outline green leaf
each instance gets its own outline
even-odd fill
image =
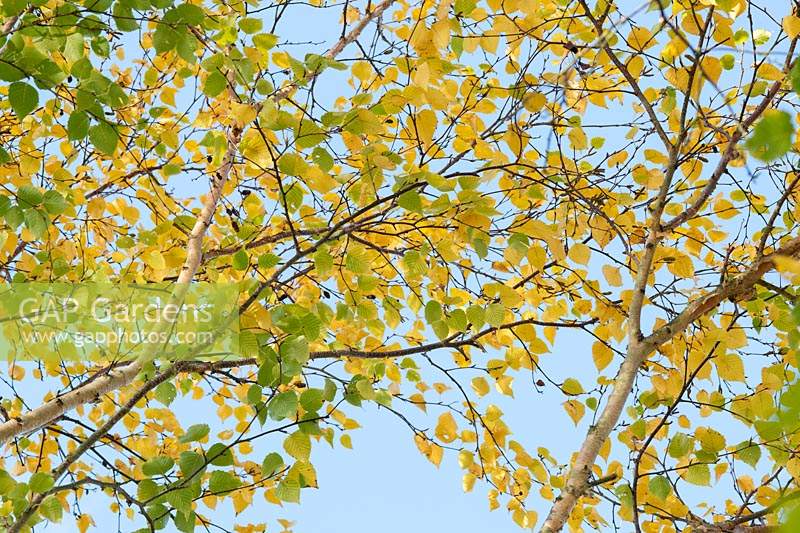
[[[449,334],[449,327],[444,320],[438,320],[430,324],[437,338],[441,340],[445,339]]]
[[[93,52],[94,52],[99,56],[104,58],[108,58],[110,54],[110,43],[106,37],[102,36],[98,36],[90,41],[90,45]]]
[[[280,347],[280,354],[282,358],[287,359],[300,365],[304,364],[308,361],[309,355],[309,348],[307,339],[303,336],[294,336],[283,342]]]
[[[238,477],[227,471],[215,471],[211,473],[209,481],[209,490],[213,493],[218,494],[233,491],[241,486],[241,482]]]
[[[466,314],[469,322],[472,326],[473,330],[477,331],[481,329],[485,322],[485,310],[481,307],[477,305],[472,305],[467,308]]]
[[[241,30],[245,33],[249,34],[253,34],[257,33],[262,30],[263,24],[263,20],[256,18],[244,18],[239,21],[238,25]]]
[[[451,312],[447,318],[447,323],[449,327],[457,331],[465,331],[467,328],[468,321],[466,313],[461,309],[456,309]]]
[[[27,0],[4,0],[1,5],[2,5],[2,10],[5,15],[10,17],[21,14],[28,4]]]
[[[202,23],[205,17],[205,13],[203,9],[196,5],[188,3],[184,3],[176,7],[176,10],[182,22],[191,25],[198,25]]]
[[[280,263],[281,259],[280,257],[274,254],[270,253],[266,253],[258,257],[258,265],[260,268],[267,269],[273,268],[275,266]]]
[[[192,451],[183,451],[179,458],[178,463],[181,473],[185,476],[189,476],[202,469],[205,465],[205,459],[199,454]]]
[[[261,402],[263,392],[261,386],[257,384],[253,384],[248,388],[247,399],[247,403],[251,405],[255,405]]]
[[[36,472],[29,478],[28,485],[30,490],[35,493],[43,493],[54,487],[54,480],[51,475],[43,472]]]
[[[249,265],[249,257],[246,251],[241,249],[233,255],[232,261],[232,265],[235,270],[239,271],[243,271],[247,269]]]
[[[704,464],[696,464],[688,467],[683,478],[688,482],[695,485],[704,486],[710,485],[710,470],[708,465]]]
[[[735,456],[750,466],[755,468],[761,457],[761,448],[757,445],[750,442],[744,442],[738,446],[739,450],[736,452]]]
[[[208,424],[196,424],[189,427],[186,432],[179,440],[183,443],[187,443],[201,440],[209,434],[210,428]]]
[[[44,197],[37,187],[26,185],[22,185],[17,192],[17,197],[22,208],[36,207],[43,201]]]
[[[277,357],[273,350],[266,348],[263,356],[261,357],[262,363],[258,370],[257,379],[258,384],[264,387],[277,385],[280,380],[280,366],[278,362]]]
[[[278,38],[276,35],[263,33],[253,37],[253,44],[262,51],[266,51],[272,48],[277,44]]]
[[[9,493],[17,484],[13,477],[4,470],[0,470],[0,495],[5,495]]]
[[[142,501],[150,500],[159,494],[161,490],[157,484],[153,481],[149,479],[145,479],[138,482],[137,491],[137,498]]]
[[[318,146],[312,152],[312,159],[316,165],[318,165],[323,171],[329,172],[333,168],[334,162],[333,158],[328,151],[323,148]]]
[[[179,34],[173,29],[167,25],[161,23],[157,28],[153,35],[152,42],[157,54],[160,54],[174,49],[178,42]]]
[[[51,522],[56,523],[60,522],[62,518],[63,509],[58,499],[54,496],[49,496],[40,504],[39,511],[45,519]]]
[[[504,317],[505,313],[505,309],[503,305],[499,303],[494,303],[487,306],[485,310],[485,320],[490,326],[494,327],[498,327],[503,324]]]
[[[133,31],[139,28],[138,23],[133,16],[133,12],[130,6],[126,5],[122,2],[119,1],[114,3],[113,11],[113,15],[116,26],[120,31],[127,32]]]
[[[307,167],[306,163],[301,156],[295,153],[285,153],[278,159],[278,168],[283,173],[290,176],[299,176],[303,175]]]
[[[262,476],[268,478],[279,472],[284,463],[283,458],[277,453],[273,452],[266,455],[262,463],[261,470],[262,468]]]
[[[693,447],[693,441],[691,437],[682,433],[677,433],[670,441],[668,448],[669,455],[673,458],[681,458],[688,454]]]
[[[327,275],[330,272],[334,265],[334,258],[327,250],[321,249],[315,252],[313,259],[316,272],[323,276]]]
[[[275,420],[280,420],[296,416],[298,401],[296,393],[292,391],[287,391],[277,394],[269,403],[268,408],[269,416]]]
[[[13,229],[18,228],[24,221],[24,212],[19,206],[15,205],[10,207],[4,215],[7,224]]]
[[[168,406],[173,402],[177,395],[177,391],[175,387],[172,383],[168,382],[164,382],[158,386],[155,390],[155,399],[166,406]]]
[[[20,81],[9,84],[8,96],[11,107],[20,121],[38,106],[39,98],[38,91],[32,86],[24,82]]]
[[[26,228],[30,230],[34,235],[35,237],[40,238],[44,236],[47,230],[48,221],[46,216],[40,211],[36,209],[27,209],[24,213],[24,219]]]
[[[418,192],[412,190],[404,193],[398,198],[398,205],[403,208],[411,212],[418,213],[422,213],[423,208],[421,198]]]
[[[176,513],[173,519],[176,529],[184,533],[194,533],[197,523],[197,514],[193,511],[189,510],[188,512],[180,512]]]
[[[100,122],[100,123],[89,128],[88,132],[89,138],[93,146],[106,155],[113,155],[117,146],[119,138],[116,129],[111,125],[106,122]]]
[[[576,395],[581,394],[585,391],[582,386],[578,380],[573,378],[567,378],[562,385],[562,389],[565,394],[572,395]]]
[[[323,392],[323,398],[327,401],[331,402],[334,400],[337,388],[335,383],[331,380],[326,378],[324,387]]]
[[[216,443],[211,446],[206,454],[208,460],[212,465],[219,466],[231,466],[234,462],[233,454],[230,448],[221,443]]]
[[[439,302],[432,300],[425,305],[424,315],[427,323],[430,324],[442,320],[443,316],[442,306]]]
[[[192,495],[191,489],[185,487],[183,488],[172,488],[166,495],[166,501],[172,505],[175,509],[181,513],[185,513],[191,511]]]
[[[307,389],[300,395],[300,404],[306,412],[315,413],[322,407],[324,401],[323,398],[323,391],[320,389]]]
[[[210,98],[213,98],[220,94],[227,86],[227,80],[223,74],[218,71],[213,71],[207,76],[202,89],[203,93]]]
[[[43,204],[47,212],[52,215],[60,215],[67,209],[68,205],[65,199],[58,191],[52,190],[47,190],[43,196]]]
[[[306,461],[310,458],[311,446],[310,437],[306,434],[298,431],[286,438],[283,445],[284,449],[289,455],[298,460]]]
[[[658,475],[660,476],[651,476],[648,483],[649,491],[660,500],[664,501],[671,492],[672,488],[669,481],[666,477]]]
[[[292,503],[299,503],[300,499],[300,485],[298,480],[294,479],[284,478],[279,483],[276,489],[276,496],[282,501]]]
[[[746,147],[756,158],[766,162],[774,160],[784,155],[791,149],[795,130],[790,115],[786,112],[775,110],[767,110],[756,125],[752,134],[746,143]]]
[[[795,61],[795,62],[790,72],[790,81],[793,89],[795,93],[800,94],[800,61]]]
[[[85,138],[88,133],[90,121],[88,113],[81,111],[75,111],[70,116],[67,123],[68,139],[72,141],[76,141]]]
[[[145,462],[142,466],[142,470],[145,475],[151,477],[167,473],[174,465],[174,461],[172,458],[165,456],[157,456]]]
[[[91,74],[95,72],[91,62],[88,58],[82,57],[73,64],[70,70],[71,74],[79,79],[85,79],[89,78]]]
[[[259,348],[258,339],[252,331],[248,330],[244,330],[239,332],[239,348],[242,355],[246,357],[256,357],[259,353]]]
[[[321,143],[326,139],[326,135],[323,129],[319,128],[312,120],[301,120],[298,124],[294,131],[296,146],[300,149],[311,148]]]

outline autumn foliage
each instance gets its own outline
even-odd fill
[[[376,403],[409,425],[408,441],[434,464],[456,460],[463,472],[463,489],[486,491],[491,509],[503,507],[518,526],[544,531],[733,532],[775,531],[792,517],[800,480],[798,357],[800,255],[797,122],[800,19],[797,2],[756,0],[540,0],[358,1],[2,0],[0,16],[0,262],[6,282],[172,283],[177,289],[196,282],[239,285],[239,352],[223,358],[140,357],[132,360],[23,362],[9,359],[0,388],[0,523],[11,532],[61,527],[110,531],[109,516],[120,514],[131,529],[195,531],[214,526],[217,505],[232,505],[238,521],[223,528],[248,533],[278,527],[282,504],[302,502],[304,488],[326,488],[314,469],[314,447],[350,448],[363,403]],[[524,389],[557,398],[564,411],[537,413],[538,424],[577,426],[584,435],[569,449],[547,449],[508,423],[496,400]],[[86,493],[104,493],[109,511],[102,518],[80,510],[79,499]],[[200,423],[184,423],[186,409],[213,414]]]

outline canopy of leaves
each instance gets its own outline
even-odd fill
[[[491,0],[306,2],[158,0],[4,0],[0,12],[0,263],[6,281],[108,281],[132,283],[174,282],[192,259],[191,243],[203,241],[195,280],[240,285],[240,354],[220,360],[151,361],[130,382],[84,399],[79,407],[24,433],[12,429],[38,405],[54,407],[70,391],[91,390],[128,361],[9,363],[2,379],[3,460],[0,471],[0,525],[10,531],[49,527],[106,530],[118,518],[144,531],[213,529],[220,501],[233,506],[239,531],[261,531],[280,516],[282,503],[302,502],[304,489],[326,485],[315,473],[313,451],[320,443],[350,449],[361,406],[376,402],[410,426],[409,441],[436,466],[448,457],[463,470],[463,490],[486,489],[491,510],[503,506],[521,528],[717,532],[775,526],[794,509],[800,478],[797,375],[800,337],[797,138],[800,18],[791,3],[739,0],[612,1],[608,0]],[[568,451],[515,435],[496,398],[516,391],[546,393],[564,409],[536,415],[549,432],[576,424],[587,437]],[[82,514],[79,497],[92,490],[108,496],[108,516]],[[313,46],[307,28],[290,20],[314,20]],[[177,412],[204,413],[189,421]]]

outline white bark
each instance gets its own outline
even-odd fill
[[[638,370],[647,357],[661,345],[670,341],[680,334],[692,323],[714,309],[723,301],[729,299],[738,300],[742,295],[746,295],[759,280],[776,266],[776,257],[781,256],[797,258],[800,254],[800,236],[787,241],[782,247],[753,264],[748,270],[712,291],[694,300],[674,319],[639,341],[631,341],[628,351],[614,382],[613,390],[595,425],[590,428],[584,441],[568,474],[565,486],[554,503],[541,529],[542,533],[556,533],[563,528],[578,500],[587,490],[591,471],[601,448],[618,422],[628,397],[631,393]]]
[[[114,368],[104,375],[99,377],[20,416],[0,424],[0,445],[21,434],[26,434],[51,423],[67,412],[81,405],[91,402],[104,395],[131,383],[139,373],[146,358],[142,358],[122,367]],[[190,234],[187,244],[187,255],[177,280],[178,290],[184,290],[193,279],[202,261],[203,255],[202,246],[204,237],[212,221],[218,203],[231,171],[241,138],[241,129],[235,128],[228,133],[228,150],[222,165],[212,178],[209,194]],[[355,41],[370,22],[381,16],[395,0],[385,0],[362,18],[347,35],[342,38],[326,53],[326,57],[333,59],[349,44]],[[272,97],[275,102],[287,97],[296,86],[290,85],[276,92]],[[309,78],[315,77],[317,73],[312,73]]]

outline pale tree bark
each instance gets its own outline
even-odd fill
[[[79,406],[93,401],[103,395],[131,383],[142,369],[143,361],[137,360],[121,367],[113,368],[87,385],[79,387],[40,406],[19,417],[11,419],[0,425],[0,445],[18,435],[25,434],[47,425],[65,413]],[[190,234],[187,244],[187,255],[177,280],[178,285],[189,285],[201,263],[203,238],[212,221],[217,204],[223,193],[223,189],[232,168],[236,149],[242,131],[237,128],[229,133],[229,147],[222,166],[212,179],[209,193]]]
[[[627,354],[616,376],[612,392],[596,423],[590,429],[568,474],[565,486],[550,511],[542,528],[543,533],[557,532],[562,529],[578,500],[589,487],[590,474],[600,449],[617,423],[632,388],[637,372],[647,357],[663,344],[670,341],[683,332],[689,325],[717,307],[722,302],[729,299],[738,300],[742,295],[746,295],[765,274],[775,268],[778,257],[800,258],[800,236],[790,240],[776,251],[766,256],[746,271],[718,288],[692,301],[680,314],[648,336],[629,345]]]
[[[143,361],[139,360],[111,369],[105,374],[26,413],[0,424],[0,445],[19,435],[26,434],[51,423],[67,412],[81,405],[89,403],[106,394],[132,383],[141,370]],[[187,286],[192,280],[203,260],[203,252],[202,248],[204,237],[212,221],[218,203],[233,166],[242,132],[239,127],[231,127],[228,132],[228,149],[220,168],[211,179],[210,190],[191,232],[187,244],[187,255],[177,280],[177,286]],[[338,40],[324,56],[333,60],[348,45],[355,41],[370,22],[377,19],[393,4],[394,0],[384,0],[362,18],[345,36]],[[294,82],[278,90],[270,97],[274,101],[284,100],[298,86]],[[313,79],[319,73],[313,72],[306,77],[306,81]]]
[[[690,302],[681,313],[646,337],[641,332],[641,319],[646,290],[657,248],[666,235],[698,214],[713,193],[720,179],[737,152],[737,145],[756,121],[772,104],[783,86],[782,80],[772,85],[759,105],[738,125],[709,180],[689,207],[679,215],[663,223],[662,219],[673,177],[677,167],[685,132],[682,128],[671,148],[664,179],[653,203],[644,251],[638,259],[633,293],[628,312],[628,344],[625,358],[615,377],[611,393],[595,424],[591,426],[567,474],[564,487],[554,502],[542,526],[541,533],[554,533],[562,530],[578,501],[590,488],[590,476],[599,452],[616,425],[631,393],[638,371],[648,357],[660,346],[671,341],[692,323],[713,310],[726,299],[738,300],[747,295],[764,275],[775,268],[777,257],[800,258],[800,236],[790,239],[769,255],[762,256],[760,250],[755,262],[743,273],[728,280],[717,288]],[[792,39],[784,67],[784,74],[790,70],[797,39]],[[580,1],[596,30],[601,35],[603,30],[591,15],[585,2]],[[737,525],[737,531],[757,531],[758,529],[741,529],[748,526]],[[617,64],[621,71],[625,72],[624,65]],[[606,49],[607,53],[613,56],[613,51]]]

